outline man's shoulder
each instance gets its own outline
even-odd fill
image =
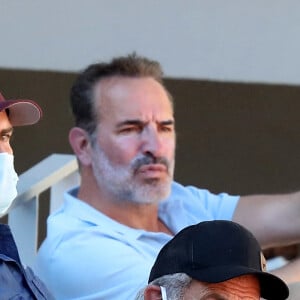
[[[177,196],[175,195],[186,196],[193,196],[199,198],[207,199],[212,198],[219,198],[234,197],[238,197],[235,195],[231,195],[225,192],[218,193],[210,191],[210,190],[206,188],[202,188],[192,185],[184,185],[178,182],[174,181],[173,180],[171,187],[171,192],[170,197]]]
[[[176,221],[178,217],[178,211],[181,211],[182,217],[184,220],[188,214],[190,220],[193,216],[194,218],[192,222],[198,222],[210,219],[231,219],[239,198],[239,196],[230,195],[226,193],[214,193],[204,188],[200,188],[190,185],[185,186],[177,182],[173,182],[170,196],[166,200],[161,203],[161,211],[176,215]],[[187,227],[189,224],[185,224]]]
[[[192,197],[201,198],[205,197],[206,198],[211,196],[213,197],[216,195],[206,189],[197,187],[193,185],[184,185],[178,182],[174,181],[173,180],[171,187],[171,192],[169,198],[176,197],[188,197],[188,198]]]
[[[11,235],[11,231],[9,225],[0,223],[0,233],[2,238],[4,235]]]
[[[24,268],[20,261],[15,260],[9,252],[4,253],[0,252],[0,276],[2,281],[5,282],[5,285],[0,285],[0,289],[1,299],[13,299],[21,297],[25,299],[34,299],[33,295],[38,299],[54,299],[44,284],[33,272],[30,268]],[[17,249],[13,247],[12,250],[14,253]]]

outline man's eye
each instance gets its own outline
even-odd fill
[[[5,134],[1,135],[1,140],[4,142],[9,142],[11,138],[12,135],[10,134]]]
[[[172,132],[173,131],[173,127],[169,126],[163,126],[161,129],[162,132]]]
[[[120,132],[125,134],[128,133],[139,131],[139,128],[137,127],[124,127],[126,128],[122,128],[120,131]]]

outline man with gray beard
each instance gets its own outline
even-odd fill
[[[98,143],[91,141],[94,145],[94,151],[92,155],[92,165],[94,176],[99,186],[103,185],[107,188],[116,201],[125,201],[144,204],[158,203],[162,199],[166,198],[170,191],[171,178],[172,178],[174,170],[174,161],[170,163],[164,158],[155,158],[151,156],[143,156],[141,155],[136,157],[130,162],[129,167],[120,166],[116,169]],[[133,180],[134,175],[144,166],[148,166],[150,164],[160,164],[165,166],[169,171],[171,176],[168,178],[168,182],[161,182],[155,178],[146,179],[146,184],[141,184]]]
[[[147,283],[148,274],[159,251],[172,237],[182,229],[205,220],[234,220],[251,230],[263,247],[300,241],[300,193],[288,195],[256,196],[232,196],[225,193],[215,195],[206,190],[190,186],[185,186],[173,181],[176,139],[173,101],[162,80],[163,73],[158,62],[133,54],[125,57],[118,57],[107,63],[92,64],[79,74],[71,89],[71,103],[76,125],[70,130],[69,141],[78,160],[81,177],[80,186],[66,192],[63,207],[48,218],[48,226],[47,237],[39,251],[37,265],[37,272],[51,289],[57,299],[134,299],[137,291]],[[300,262],[296,261],[293,265],[277,274],[289,281],[300,280]]]

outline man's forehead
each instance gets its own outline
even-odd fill
[[[186,295],[187,297],[195,295],[200,295],[199,300],[221,300],[242,299],[246,298],[252,300],[260,299],[260,289],[258,279],[253,275],[242,275],[222,282],[216,283],[207,283],[196,280],[193,279],[189,287],[186,291]]]
[[[160,111],[152,110],[146,110],[140,109],[136,107],[121,107],[120,109],[114,110],[109,113],[102,112],[101,119],[110,121],[116,124],[122,125],[131,124],[145,124],[154,123],[158,125],[174,125],[175,123],[173,116],[173,114]]]
[[[171,103],[170,95],[162,85],[161,83],[157,82],[154,78],[150,77],[135,77],[117,76],[113,76],[98,81],[94,86],[93,92],[93,96],[97,103],[101,98],[101,101],[107,99],[111,100],[114,99],[122,99],[129,98],[135,96],[139,96],[140,98],[147,97],[147,95],[154,95],[154,94],[160,98],[164,98]]]
[[[3,130],[7,130],[12,128],[12,126],[9,120],[7,113],[4,111],[0,111],[0,128],[1,132]]]
[[[139,119],[146,122],[151,120],[160,122],[163,121],[173,119],[173,106],[165,90],[158,83],[152,82],[155,80],[150,78],[130,79],[124,79],[112,79],[106,87],[99,85],[95,88],[95,108],[98,113],[100,112],[100,118],[111,117],[119,117],[129,119]],[[137,80],[134,82],[130,81],[132,80]]]

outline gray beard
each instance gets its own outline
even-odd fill
[[[141,156],[134,158],[129,167],[116,166],[112,165],[105,153],[99,146],[97,142],[93,148],[93,151],[92,165],[94,176],[98,185],[101,190],[105,190],[117,201],[125,201],[140,204],[149,204],[158,203],[168,197],[170,193],[174,170],[174,161],[170,163],[165,158],[155,159],[149,157]],[[148,164],[154,160],[166,165],[169,175],[168,179],[163,182],[155,179],[146,181],[142,183],[137,181],[135,174],[136,170],[142,165]]]

